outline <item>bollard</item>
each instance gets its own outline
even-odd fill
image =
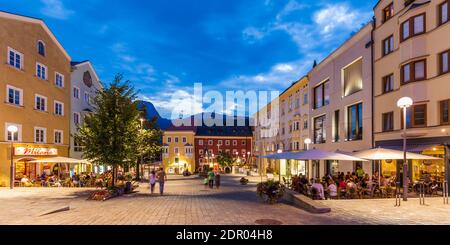
[[[448,182],[446,181],[444,181],[443,188],[443,197],[444,205],[448,205],[449,204],[448,201]]]

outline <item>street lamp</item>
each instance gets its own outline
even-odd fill
[[[281,159],[279,159],[279,183],[281,183]],[[279,154],[283,153],[283,150],[282,149],[278,149],[277,153]]]
[[[137,174],[137,180],[141,180],[140,179],[141,172],[140,169],[143,165],[143,158],[144,152],[141,152],[140,167],[138,163],[136,170]],[[144,130],[144,123],[145,119],[143,118],[138,119],[140,120],[141,130]]]
[[[14,165],[14,158],[13,160],[14,152],[14,136],[18,131],[18,127],[13,125],[9,126],[8,126],[7,130],[11,135],[11,154],[10,159],[11,157],[10,168],[10,189],[13,189],[14,187],[14,180],[15,176]]]
[[[406,124],[407,116],[407,108],[411,107],[413,105],[413,101],[411,98],[407,97],[402,97],[404,98],[399,99],[397,103],[397,106],[403,110],[403,149],[404,153],[403,166],[403,200],[407,202],[408,188],[408,171],[407,152],[407,134],[406,136],[407,128],[407,122]]]

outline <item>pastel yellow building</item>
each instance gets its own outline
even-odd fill
[[[0,12],[0,150],[0,186],[9,186],[10,181],[11,143],[14,147],[14,165],[15,181],[18,182],[25,174],[31,179],[35,179],[43,173],[49,175],[65,169],[49,164],[42,164],[30,163],[30,161],[47,157],[60,156],[67,157],[69,152],[70,97],[70,57],[43,21],[38,19]],[[7,128],[17,128],[17,132],[9,132]]]
[[[182,174],[186,170],[192,173],[195,171],[195,157],[194,146],[195,132],[194,127],[172,127],[164,131],[163,140],[163,164],[165,171],[169,174]]]

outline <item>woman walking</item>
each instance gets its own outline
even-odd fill
[[[152,195],[154,192],[155,187],[156,183],[156,174],[155,170],[152,170],[149,177],[151,192]]]

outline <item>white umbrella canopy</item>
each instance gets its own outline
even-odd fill
[[[315,150],[310,150],[302,152],[294,152],[282,153],[270,155],[263,157],[264,158],[275,159],[298,160],[325,160],[348,161],[368,161],[366,160],[361,158],[340,153],[336,152],[331,152],[314,149]]]
[[[31,161],[29,162],[32,163],[61,163],[78,164],[88,164],[89,162],[85,160],[73,159],[74,158],[60,157],[53,157],[51,158],[42,159]]]
[[[352,153],[352,156],[364,159],[371,160],[403,160],[404,158],[404,153],[405,152],[396,150],[381,148],[373,148],[375,149],[366,150],[354,153]],[[408,160],[441,160],[441,158],[438,158],[424,155],[407,152],[407,156],[406,156]]]

